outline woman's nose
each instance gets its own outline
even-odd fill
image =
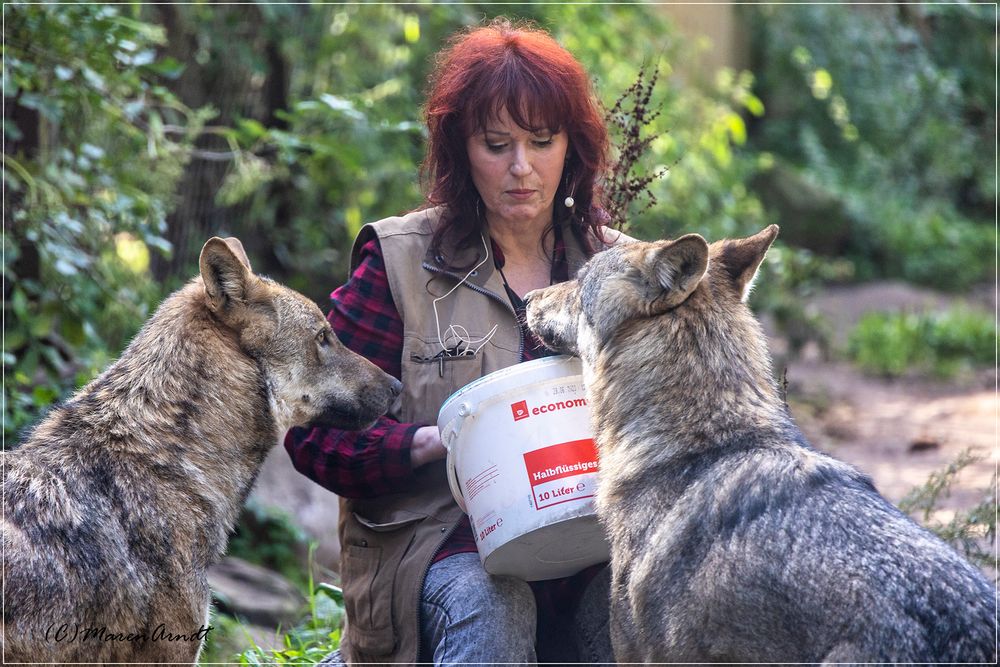
[[[525,176],[531,173],[531,165],[528,159],[527,152],[523,147],[516,147],[513,153],[512,161],[510,168],[512,175],[519,177]]]

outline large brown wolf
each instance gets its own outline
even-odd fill
[[[529,324],[550,348],[581,356],[601,464],[597,509],[612,543],[612,642],[620,662],[993,662],[997,656],[995,592],[983,575],[940,540],[911,521],[877,493],[867,476],[809,447],[788,414],[775,384],[762,330],[744,303],[753,279],[778,230],[774,225],[749,238],[709,244],[696,234],[669,241],[619,246],[596,255],[574,280],[531,293],[527,314]]]
[[[400,390],[400,383],[340,344],[317,306],[300,294],[252,273],[238,240],[213,238],[201,250],[200,276],[166,299],[116,362],[62,406],[53,410],[16,449],[3,454],[3,658],[5,662],[164,662],[195,663],[206,633],[209,601],[206,568],[223,554],[229,536],[266,453],[293,424],[328,423],[343,428],[361,428],[383,413]]]

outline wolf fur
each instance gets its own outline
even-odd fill
[[[597,254],[572,281],[530,293],[527,311],[528,324],[551,349],[581,356],[601,466],[596,508],[612,545],[611,635],[618,662],[862,663],[867,662],[997,662],[996,600],[994,587],[967,561],[880,496],[866,475],[811,448],[791,419],[776,386],[763,332],[745,304],[755,273],[779,230],[773,225],[752,237],[709,244],[696,234],[669,241],[623,245]]]
[[[200,256],[200,276],[166,299],[114,364],[41,422],[20,446],[2,455],[4,513],[2,528],[4,594],[2,649],[5,662],[195,663],[208,628],[209,589],[205,569],[219,559],[266,454],[293,424],[325,423],[344,428],[361,428],[385,412],[400,389],[399,382],[340,344],[318,307],[300,294],[253,273],[237,239],[208,240]]]

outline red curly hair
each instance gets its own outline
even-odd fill
[[[485,221],[480,214],[479,195],[472,181],[466,143],[468,137],[483,130],[490,119],[506,108],[514,122],[526,130],[566,131],[569,145],[556,203],[571,194],[576,202],[572,210],[557,204],[554,223],[569,220],[572,231],[589,251],[601,225],[607,223],[599,182],[608,165],[609,138],[601,110],[593,94],[588,75],[577,60],[544,31],[527,25],[516,25],[505,18],[499,18],[486,25],[457,34],[438,56],[431,77],[424,111],[429,134],[425,160],[422,168],[428,206],[444,206],[445,214],[432,242],[436,253],[445,234],[452,236],[460,248],[477,244]]]

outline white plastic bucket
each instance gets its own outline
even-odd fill
[[[526,362],[487,375],[455,392],[439,411],[438,424],[447,451],[448,476],[456,502],[469,514],[482,563],[487,572],[516,576],[527,581],[551,579],[570,575],[609,558],[608,544],[594,513],[593,498],[597,482],[597,461],[579,358],[557,356]]]

